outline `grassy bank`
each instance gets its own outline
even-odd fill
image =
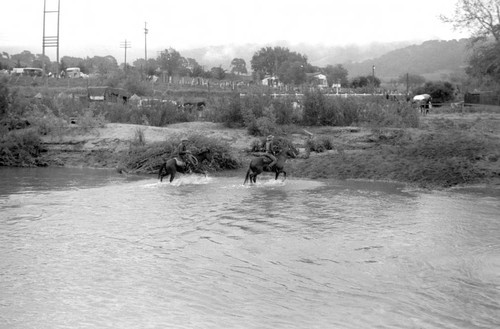
[[[417,137],[404,130],[399,130],[392,133],[389,139],[384,138],[374,141],[373,146],[366,150],[349,152],[341,151],[315,156],[302,161],[295,161],[291,165],[296,175],[312,178],[365,179],[399,181],[413,184],[423,187],[448,187],[467,184],[484,183],[500,178],[500,170],[493,170],[489,164],[497,164],[500,153],[498,149],[498,141],[494,139],[454,130],[421,134]]]

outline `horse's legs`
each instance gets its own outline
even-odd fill
[[[276,171],[275,180],[279,179],[278,178],[280,173],[283,173],[284,178],[283,180],[287,179],[286,178],[286,171],[282,170],[278,170]]]
[[[173,172],[170,174],[170,178],[169,182],[171,183],[175,177],[175,172]]]

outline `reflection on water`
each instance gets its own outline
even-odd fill
[[[0,292],[0,327],[17,328],[339,328],[494,328],[500,326],[500,221],[499,194],[468,191],[431,192],[406,189],[399,185],[379,183],[295,180],[277,181],[263,179],[256,185],[242,185],[243,177],[182,177],[173,184],[159,183],[153,178],[128,178],[109,171],[52,168],[54,169],[0,169]]]

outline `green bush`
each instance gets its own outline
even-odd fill
[[[243,114],[242,106],[239,95],[235,94],[231,96],[231,97],[221,104],[223,106],[217,109],[220,114],[220,121],[224,123],[228,127],[240,127],[244,126],[245,122],[245,118]]]
[[[150,173],[157,172],[164,161],[172,157],[177,146],[181,140],[180,136],[161,143],[156,143],[152,145],[142,146],[138,144],[132,145],[130,149],[127,153],[122,155],[121,165],[126,171],[140,173]],[[230,169],[236,169],[242,166],[240,161],[234,158],[230,147],[227,143],[216,138],[209,137],[196,133],[188,133],[188,137],[191,142],[189,148],[193,153],[204,148],[210,149],[213,157],[213,162],[210,164],[204,164],[204,169],[211,172]]]
[[[331,139],[325,136],[321,136],[323,137],[310,139],[306,141],[306,151],[311,152],[315,152],[320,153],[324,152],[328,150],[332,150],[334,147],[333,143]]]
[[[32,129],[25,129],[21,130],[14,130],[0,137],[0,166],[33,166],[40,165],[39,160],[39,155],[42,150],[40,137],[36,131]]]

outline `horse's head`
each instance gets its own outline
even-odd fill
[[[211,163],[213,160],[213,155],[210,148],[206,147],[202,147],[198,153],[199,158],[200,156],[201,162],[206,159],[207,161]]]
[[[286,147],[282,152],[282,154],[286,155],[287,157],[294,158],[298,155],[298,153],[295,149],[291,147]]]

